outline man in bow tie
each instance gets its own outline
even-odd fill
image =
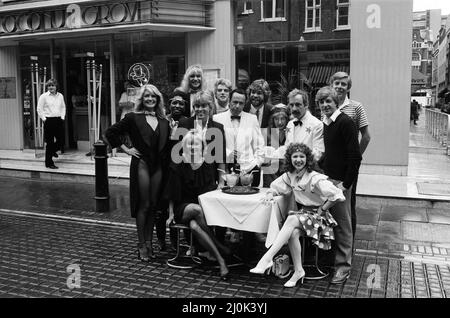
[[[320,120],[313,116],[309,110],[309,99],[308,95],[304,90],[294,89],[288,95],[288,105],[293,119],[286,125],[286,139],[285,146],[280,147],[277,152],[280,156],[284,156],[287,146],[291,143],[303,143],[311,149],[316,160],[319,161],[324,152],[323,129],[323,124]]]
[[[246,94],[244,90],[240,89],[235,89],[230,94],[230,98],[229,111],[214,115],[213,120],[220,123],[224,126],[228,168],[237,164],[241,174],[249,173],[253,173],[253,179],[252,186],[258,186],[260,182],[260,170],[264,160],[264,140],[259,123],[256,116],[250,113],[242,112],[246,101]],[[243,231],[243,244],[245,253],[242,257],[244,262],[248,263],[256,256],[255,233]]]
[[[229,110],[220,114],[214,115],[213,120],[220,123],[224,126],[225,134],[227,158],[227,163],[232,165],[236,163],[240,166],[240,174],[253,172],[253,186],[258,186],[260,179],[260,168],[264,160],[263,156],[264,152],[264,139],[259,124],[255,115],[243,112],[243,110],[246,100],[246,93],[241,89],[235,89],[230,94],[230,101]]]

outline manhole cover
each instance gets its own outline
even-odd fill
[[[444,243],[450,242],[450,225],[445,224],[423,223],[406,221],[402,221],[402,231],[404,240],[420,241],[438,243]]]
[[[417,182],[418,193],[420,194],[427,195],[448,196],[450,196],[450,183],[434,182]]]

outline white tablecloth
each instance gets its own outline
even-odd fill
[[[259,193],[246,195],[236,195],[224,193],[220,190],[212,191],[199,196],[199,201],[204,211],[205,217],[208,225],[226,227],[234,229],[260,233],[267,233],[267,237],[265,243],[266,247],[271,246],[283,223],[289,210],[294,209],[295,203],[292,196],[282,197],[284,196],[278,196],[274,198],[274,203],[268,206],[261,203],[261,199],[264,198],[267,188],[262,188]]]

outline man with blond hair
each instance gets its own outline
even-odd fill
[[[361,137],[359,144],[361,155],[364,153],[371,139],[368,126],[369,124],[366,113],[361,103],[348,98],[348,93],[352,86],[352,81],[350,75],[345,72],[337,72],[330,77],[329,85],[337,92],[339,101],[338,108],[341,112],[345,114],[351,118],[355,124],[357,129],[361,133]],[[353,236],[353,240],[355,235],[357,221],[356,214],[356,199],[357,175],[352,187],[351,202],[352,224]]]
[[[218,78],[220,79],[217,79],[214,85],[215,108],[215,113],[218,114],[227,111],[229,108],[230,93],[232,89],[232,84],[230,80],[222,78]]]

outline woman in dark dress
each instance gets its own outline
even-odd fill
[[[140,89],[134,112],[126,114],[122,120],[109,128],[106,132],[106,136],[112,148],[120,146],[126,153],[132,156],[130,168],[130,194],[131,216],[136,218],[136,222],[138,238],[138,258],[146,263],[151,258],[155,258],[152,245],[155,211],[160,210],[162,191],[169,160],[169,140],[170,132],[169,123],[165,117],[163,97],[157,88],[152,85],[145,85]],[[133,146],[130,148],[123,144],[122,137],[128,133]]]
[[[218,177],[222,173],[217,169],[224,169],[225,145],[223,125],[213,121],[210,117],[214,101],[211,94],[204,92],[199,92],[194,98],[195,117],[190,118],[180,124],[179,129],[186,129],[182,142],[182,153],[181,160],[175,160],[170,169],[166,192],[166,197],[170,200],[168,225],[173,222],[186,224],[190,227],[198,241],[210,254],[214,256],[219,264],[221,278],[226,280],[229,272],[225,261],[221,253],[230,254],[229,249],[221,244],[216,238],[207,224],[203,211],[198,201],[198,196],[223,186],[223,179]],[[220,145],[218,149],[213,149],[213,144]],[[210,143],[214,139],[215,143]]]

